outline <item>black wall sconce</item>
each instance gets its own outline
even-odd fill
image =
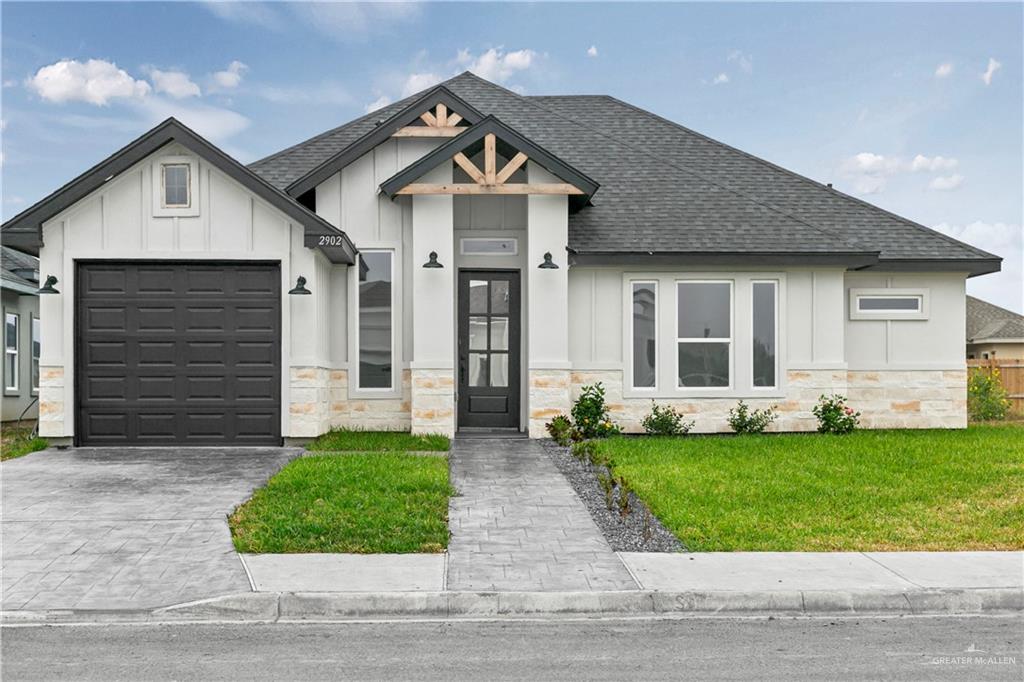
[[[422,268],[430,268],[432,269],[445,267],[437,261],[438,255],[435,251],[430,251],[427,262],[423,264]]]
[[[58,278],[50,274],[45,281],[44,285],[35,292],[40,295],[55,294],[61,293],[54,287],[58,282]]]
[[[543,257],[543,262],[537,267],[540,269],[557,269],[560,267],[552,261],[552,255],[550,252],[546,252]]]
[[[301,276],[298,276],[296,286],[288,292],[291,295],[309,295],[312,293],[305,286],[307,281],[305,277]]]

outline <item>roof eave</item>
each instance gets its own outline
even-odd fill
[[[905,259],[880,259],[878,263],[864,269],[903,272],[956,272],[967,273],[968,278],[1001,271],[1002,257],[995,256],[991,258]]]
[[[570,251],[569,264],[578,266],[601,265],[673,266],[678,265],[732,266],[737,265],[749,266],[758,265],[785,266],[828,266],[855,269],[865,267],[878,262],[878,252],[782,253],[756,252],[706,252],[702,251],[684,252],[582,252]]]

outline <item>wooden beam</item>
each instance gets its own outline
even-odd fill
[[[447,107],[444,103],[437,103],[436,111],[437,127],[444,127],[448,125],[447,120],[448,120]]]
[[[449,126],[443,127],[421,126],[406,126],[397,130],[392,136],[395,137],[455,137],[468,129],[464,127],[455,127]]]
[[[504,184],[513,174],[517,170],[528,160],[528,156],[521,152],[518,152],[504,167],[496,176],[496,184]]]
[[[462,116],[456,113],[449,113],[447,120],[447,126],[455,126],[464,119]]]
[[[443,195],[527,195],[531,194],[550,195],[579,195],[584,194],[581,190],[568,183],[537,184],[521,183],[515,183],[499,185],[487,185],[460,183],[441,184],[413,183],[400,190],[395,194],[402,195],[428,195],[432,194]]]
[[[472,161],[461,152],[454,155],[453,160],[478,184],[483,186],[486,182],[485,176]]]
[[[429,126],[438,127],[438,122],[434,115],[430,111],[426,111],[420,114],[420,118]]]
[[[496,185],[496,136],[492,133],[487,133],[484,139],[484,169],[487,185]]]

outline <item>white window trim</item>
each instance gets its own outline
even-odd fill
[[[850,288],[849,293],[849,320],[927,320],[929,316],[929,289],[925,288]],[[863,298],[917,298],[921,301],[919,309],[910,311],[902,310],[860,310],[859,301]]]
[[[39,391],[40,365],[41,349],[41,323],[40,318],[34,315],[30,315],[30,327],[29,331],[30,351],[30,377],[31,391],[33,395],[37,395]],[[39,334],[40,348],[40,354],[35,356],[35,328],[38,323],[40,330]]]
[[[351,364],[355,380],[352,385],[351,394],[368,397],[391,398],[401,391],[401,364],[398,360],[396,331],[398,314],[397,303],[397,291],[399,287],[399,280],[397,273],[398,254],[395,248],[364,248],[359,253],[386,253],[390,256],[391,286],[391,302],[390,348],[392,361],[391,386],[384,388],[365,388],[360,385],[361,360],[360,353],[360,321],[359,266],[350,268],[354,274],[354,335],[354,360]]]
[[[462,237],[460,240],[460,255],[491,257],[499,257],[518,256],[519,239],[515,237]],[[512,251],[508,252],[491,252],[467,251],[466,246],[466,242],[504,242],[511,241],[513,245]]]
[[[676,342],[672,349],[674,360],[674,383],[676,394],[690,396],[708,393],[714,394],[732,392],[735,388],[735,282],[731,279],[715,279],[675,278],[674,283],[674,335]],[[730,337],[711,337],[705,338],[679,337],[679,291],[678,284],[729,284],[729,311]],[[718,387],[687,387],[679,385],[679,360],[678,343],[728,343],[729,351],[729,385]]]
[[[20,314],[4,311],[4,393],[18,394],[20,385],[20,339],[21,332],[20,319]],[[14,318],[15,324],[15,344],[12,350],[7,344],[7,326],[9,317]],[[7,372],[7,356],[14,356],[14,367],[13,378]]]
[[[779,308],[780,298],[780,282],[776,279],[753,279],[749,280],[750,290],[749,296],[750,302],[750,329],[751,333],[750,356],[750,387],[752,391],[771,393],[777,392],[780,388],[780,312]],[[753,291],[756,284],[773,284],[774,342],[774,373],[775,383],[771,386],[755,386],[754,381],[754,346],[753,342],[754,314]]]
[[[628,351],[627,360],[630,391],[641,393],[652,393],[656,394],[659,390],[659,383],[661,345],[659,337],[661,316],[660,310],[661,302],[661,294],[658,280],[651,278],[640,278],[636,279],[628,279],[627,297],[629,303],[627,309],[629,313]],[[655,300],[654,338],[655,342],[654,374],[655,380],[653,386],[636,386],[634,376],[634,340],[635,336],[633,332],[634,317],[633,310],[633,287],[637,284],[649,284],[654,286]]]
[[[156,158],[151,164],[152,188],[152,212],[155,217],[194,217],[200,215],[199,168],[198,160],[195,156],[181,155],[168,155]],[[164,182],[164,166],[171,165],[187,165],[189,169],[189,206],[169,206],[165,205]]]
[[[182,209],[189,209],[192,205],[191,181],[192,171],[191,165],[187,163],[171,163],[163,162],[160,164],[161,172],[161,208]],[[186,203],[169,203],[167,199],[167,171],[172,168],[184,168],[186,173]]]

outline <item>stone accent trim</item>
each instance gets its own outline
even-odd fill
[[[862,428],[965,428],[967,424],[967,370],[858,371],[836,370],[790,370],[787,375],[784,397],[766,398],[742,398],[753,408],[778,407],[779,417],[768,430],[782,432],[817,430],[817,422],[812,410],[821,394],[839,393],[847,396],[852,407],[861,413],[860,424]],[[641,421],[651,410],[651,398],[623,397],[623,372],[619,370],[572,371],[572,399],[577,398],[583,386],[600,381],[604,386],[611,416],[627,433],[643,433]],[[726,418],[740,398],[658,398],[656,402],[673,406],[695,422],[693,432],[702,433],[731,432]],[[531,437],[535,437],[531,412]]]
[[[65,395],[65,370],[63,366],[57,365],[45,366],[41,365],[39,369],[39,434],[44,437],[68,437],[74,422],[73,418],[66,422]]]
[[[373,430],[409,431],[411,424],[411,378],[409,369],[402,372],[402,398],[349,398],[348,370],[317,367],[291,367],[290,379],[289,430],[285,438],[310,438],[318,436],[334,428],[356,428]]]
[[[441,434],[451,437],[455,434],[455,378],[453,369],[411,369],[411,432],[415,434]]]
[[[289,428],[286,437],[301,438],[315,437],[330,430],[330,378],[331,370],[321,367],[294,367],[290,367],[289,397]]]
[[[545,426],[557,414],[569,414],[571,406],[571,374],[569,370],[549,369],[530,369],[528,373],[529,381],[528,403],[529,409],[529,438],[544,438],[548,436]]]

